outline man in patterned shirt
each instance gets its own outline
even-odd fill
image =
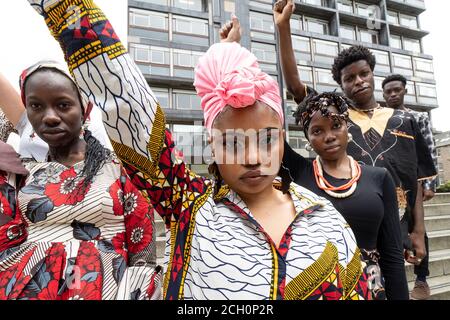
[[[406,107],[404,103],[404,97],[407,92],[406,86],[407,84],[407,79],[401,75],[396,74],[387,77],[382,83],[383,89],[383,95],[388,107],[395,109],[403,110],[408,112],[413,116],[417,123],[424,138],[433,160],[435,167],[437,167],[437,155],[430,122],[427,113],[414,111]],[[411,296],[414,299],[422,300],[427,299],[430,295],[430,290],[425,278],[429,275],[428,261],[428,254],[422,261],[420,265],[416,266],[414,271],[417,277]],[[436,190],[436,181],[434,177],[423,181],[423,202],[433,198]],[[426,232],[425,235],[426,252],[429,252],[428,239]]]

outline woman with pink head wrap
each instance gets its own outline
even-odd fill
[[[77,82],[85,94],[102,105],[107,131],[117,154],[134,183],[151,202],[155,210],[166,223],[165,276],[163,291],[165,299],[325,299],[364,298],[364,278],[353,234],[342,217],[328,202],[305,189],[289,183],[288,174],[283,174],[283,187],[278,176],[284,145],[282,104],[276,82],[259,69],[255,56],[236,43],[215,44],[200,60],[195,75],[195,86],[202,100],[206,126],[210,132],[215,163],[212,167],[216,177],[207,179],[192,172],[176,151],[171,134],[166,127],[164,112],[138,68],[115,37],[103,43],[98,17],[103,17],[92,2],[84,1],[80,5],[87,7],[83,18],[92,23],[85,31],[97,37],[79,39],[70,29],[62,27],[65,1],[44,1],[30,0],[49,23],[49,27],[60,43]],[[76,54],[94,42],[103,48],[94,54],[82,59]],[[137,231],[123,236],[138,241],[143,237]],[[110,43],[114,41],[114,54],[109,53]],[[233,28],[237,27],[237,19],[233,20]],[[153,216],[148,211],[145,216]]]

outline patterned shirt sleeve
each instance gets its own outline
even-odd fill
[[[417,112],[415,117],[419,126],[420,131],[426,143],[434,163],[436,169],[437,167],[437,156],[436,149],[431,126],[428,115],[424,112]],[[435,191],[436,187],[436,177],[431,179],[426,179],[423,183],[424,188]]]
[[[134,184],[148,196],[156,210],[165,220],[168,226],[173,217],[177,221],[183,210],[183,199],[193,198],[191,193],[204,193],[207,187],[203,179],[192,174],[177,154],[170,132],[166,128],[165,116],[160,105],[141,72],[122,44],[110,23],[101,10],[91,1],[71,0],[29,0],[30,4],[45,18],[48,27],[55,38],[60,44],[71,72],[84,95],[103,111],[103,119],[108,136],[116,153],[126,169]]]

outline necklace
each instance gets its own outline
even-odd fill
[[[365,110],[357,108],[353,106],[352,107],[354,110],[360,112],[365,113],[369,113],[382,108],[380,104],[376,104],[378,105],[374,108]]]
[[[315,178],[317,185],[321,189],[329,195],[335,198],[347,198],[355,192],[357,186],[357,182],[361,175],[361,167],[351,156],[347,156],[350,162],[351,173],[351,177],[350,181],[345,184],[341,186],[337,187],[332,186],[323,176],[323,170],[319,155],[313,163]],[[340,193],[333,191],[343,191],[346,190],[348,191]]]

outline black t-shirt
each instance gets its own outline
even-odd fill
[[[404,263],[398,208],[394,183],[387,169],[361,165],[362,172],[355,192],[347,198],[335,198],[329,195],[317,186],[313,168],[312,161],[304,158],[298,154],[286,143],[283,162],[285,167],[289,168],[292,177],[296,183],[329,200],[347,221],[354,232],[358,247],[368,250],[378,249],[380,256],[380,267],[385,280],[387,297],[394,300],[409,299]],[[324,172],[324,176],[333,186],[339,186],[348,183],[348,179],[335,179]]]

